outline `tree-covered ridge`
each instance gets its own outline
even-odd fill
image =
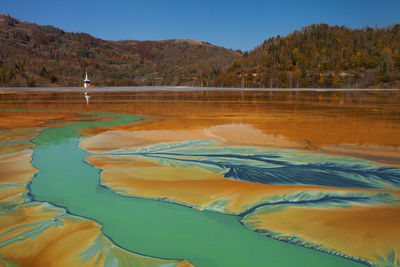
[[[101,86],[136,85],[197,85],[201,83],[200,78],[213,69],[219,69],[229,65],[241,56],[240,52],[230,50],[204,42],[189,40],[141,41],[107,41],[96,38],[84,33],[70,33],[51,26],[41,26],[20,21],[10,16],[0,14],[0,86],[81,86],[86,68],[94,85]]]
[[[107,41],[96,38],[84,33],[69,33],[51,26],[41,26],[20,21],[7,15],[0,14],[0,86],[81,86],[84,73],[87,69],[90,77],[96,86],[163,85],[213,86],[220,87],[323,87],[346,88],[400,88],[400,23],[383,28],[350,29],[346,27],[330,26],[325,24],[311,25],[284,37],[270,38],[250,52],[241,53],[204,42],[188,40],[140,41]]]
[[[302,87],[367,88],[371,87],[392,88],[400,88],[400,23],[384,28],[372,28],[368,27],[353,30],[343,26],[330,26],[323,24],[308,26],[285,37],[278,36],[267,40],[249,53],[245,52],[242,58],[234,62],[229,68],[210,73],[208,77],[209,83],[216,86],[237,87]]]

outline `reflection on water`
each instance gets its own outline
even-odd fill
[[[386,163],[398,165],[400,161],[399,156],[400,136],[400,91],[310,92],[261,92],[198,91],[194,92],[142,92],[122,93],[90,92],[90,106],[84,93],[62,92],[58,93],[50,92],[8,93],[0,94],[0,109],[58,110],[93,111],[118,112],[163,117],[155,123],[150,122],[135,126],[134,130],[196,130],[217,126],[234,124],[260,131],[261,135],[253,141],[259,145],[276,146],[317,150],[324,153],[340,153],[344,155],[360,157]]]
[[[339,264],[356,264],[398,265],[400,249],[400,233],[397,226],[400,222],[400,170],[400,91],[314,92],[262,92],[197,91],[193,92],[59,92],[2,93],[0,97],[0,180],[1,212],[8,216],[0,218],[0,253],[4,256],[3,264],[34,262],[42,265],[55,259],[60,250],[77,242],[82,245],[59,258],[58,265],[107,264],[113,261],[157,266],[163,264],[188,265],[188,261],[201,266],[213,263],[257,264],[268,259],[272,265],[283,259],[289,250],[295,262],[313,258],[319,260],[308,264],[339,265],[329,253],[352,259]],[[29,254],[15,253],[35,244],[44,246],[56,241],[61,244],[44,258],[39,248]],[[109,112],[140,115],[140,121],[130,122],[130,116],[118,115],[112,122]],[[209,247],[211,234],[225,225],[227,229],[219,232],[220,240]],[[112,219],[107,214],[119,217],[128,210],[135,212],[125,216],[132,223]],[[245,248],[239,246],[238,239],[254,245]],[[123,247],[112,250],[111,240]],[[67,240],[64,233],[79,233]],[[152,256],[146,259],[130,251]],[[268,243],[270,238],[287,242]],[[77,217],[72,216],[59,207],[65,207]],[[202,238],[193,239],[200,230]],[[326,254],[314,254],[318,249]],[[20,238],[30,241],[14,242]],[[13,166],[14,172],[4,166]],[[170,215],[160,217],[164,211]],[[264,251],[274,251],[270,256]],[[79,139],[75,132],[84,136]],[[157,258],[176,259],[170,261]]]

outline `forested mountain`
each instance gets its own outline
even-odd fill
[[[284,37],[278,36],[267,40],[252,51],[243,53],[193,40],[137,41],[109,41],[98,39],[84,33],[70,33],[51,26],[41,26],[21,21],[7,15],[0,14],[0,86],[81,86],[86,69],[95,86],[144,85],[176,85],[230,87],[275,87],[279,88],[296,87],[367,88],[400,88],[400,23],[383,28],[350,29],[346,27],[330,26],[325,24],[311,25]]]
[[[99,86],[142,85],[197,85],[201,83],[200,78],[214,69],[222,69],[241,57],[241,52],[212,45],[205,42],[190,40],[140,41],[109,41],[98,39],[84,33],[70,33],[51,26],[41,26],[21,21],[7,15],[0,14],[0,86],[81,86],[83,81],[86,68],[94,85]]]
[[[384,28],[367,28],[353,30],[343,26],[330,26],[323,24],[308,26],[285,37],[278,36],[267,40],[249,53],[245,52],[242,58],[237,60],[227,69],[209,73],[208,77],[209,83],[213,86],[238,87],[279,87],[284,88],[293,87],[362,88],[400,88],[400,23]]]

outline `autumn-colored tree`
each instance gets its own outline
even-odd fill
[[[332,26],[324,24],[317,24],[308,26],[285,37],[278,36],[264,41],[263,44],[254,49],[220,73],[221,76],[228,75],[239,76],[250,71],[257,76],[265,78],[260,80],[254,79],[251,85],[255,87],[300,87],[379,87],[400,87],[400,24],[396,24],[383,28],[372,28],[368,27],[352,30],[346,27]]]
[[[186,40],[144,41],[124,41],[118,42],[101,40],[84,33],[69,33],[51,26],[41,26],[16,20],[9,16],[0,14],[0,86],[82,86],[82,80],[87,69],[94,85],[108,86],[113,85],[201,85],[205,79],[207,85],[214,84],[221,70],[241,57],[240,52],[216,46],[203,42]]]
[[[85,71],[89,72],[95,85],[174,85],[244,87],[339,87],[343,88],[364,87],[400,88],[400,23],[382,28],[349,29],[343,26],[331,26],[324,24],[311,25],[283,37],[270,38],[251,51],[243,53],[215,46],[205,42],[186,40],[142,41],[107,41],[96,38],[84,33],[69,33],[51,26],[41,26],[20,21],[6,15],[0,15],[0,86],[81,86]]]

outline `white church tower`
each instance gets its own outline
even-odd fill
[[[88,79],[88,75],[86,71],[86,76],[84,82],[84,88],[88,88],[90,84],[90,80]]]

